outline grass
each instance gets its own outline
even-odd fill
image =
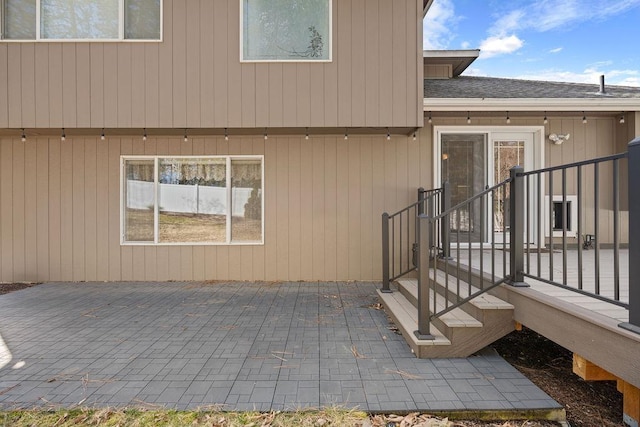
[[[365,412],[335,408],[331,408],[320,411],[272,412],[261,413],[257,412],[188,411],[129,409],[82,409],[47,411],[43,410],[28,410],[0,412],[0,426],[30,427],[35,426],[54,426],[58,427],[87,426],[114,427],[118,426],[145,427],[211,426],[230,427],[240,426],[249,427],[265,426],[280,427],[306,426],[311,427],[334,426],[360,426],[369,418]]]

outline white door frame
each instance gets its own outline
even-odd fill
[[[527,164],[522,166],[527,170],[534,170],[544,168],[544,152],[545,130],[545,126],[468,126],[434,126],[433,145],[434,165],[433,166],[434,175],[433,180],[435,189],[442,186],[441,176],[442,172],[441,167],[442,150],[441,139],[442,134],[450,133],[487,134],[487,173],[488,185],[495,185],[492,181],[494,172],[493,146],[495,140],[508,139],[517,139],[517,134],[526,134],[531,135],[533,144],[525,145],[525,157]],[[532,230],[533,244],[542,241],[538,230]],[[538,199],[535,194],[531,194],[531,206],[534,207]],[[489,222],[490,215],[485,215]],[[544,188],[544,182],[542,182],[542,188]],[[487,210],[491,208],[487,205]]]

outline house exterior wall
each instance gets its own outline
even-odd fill
[[[78,43],[22,42],[0,42],[0,128],[188,128],[313,127],[414,127],[422,124],[422,3],[414,0],[333,0],[333,61],[324,63],[240,63],[240,0],[163,0],[163,42]]]
[[[617,154],[626,151],[626,146],[631,130],[630,120],[626,120],[624,125],[618,123],[619,116],[605,116],[589,117],[586,124],[582,123],[582,117],[555,116],[548,111],[548,123],[545,127],[544,156],[544,167],[550,167]],[[507,130],[511,127],[520,126],[541,126],[543,116],[537,115],[512,117],[510,125],[505,125],[504,112],[496,112],[493,116],[477,117],[472,115],[472,125],[467,124],[466,117],[446,117],[446,113],[438,113],[431,126],[426,126],[424,131],[433,135],[432,126],[459,126],[471,129],[475,126],[500,126]],[[599,214],[600,242],[605,244],[613,242],[613,227],[614,217],[612,191],[613,185],[613,169],[610,163],[601,165],[599,172],[600,209]],[[627,190],[627,161],[620,161],[620,189],[621,195],[620,204],[621,214],[620,221],[621,243],[628,243],[628,206],[625,194]],[[583,200],[587,206],[593,206],[594,202],[593,168],[583,168]],[[583,217],[583,233],[593,234],[595,230],[594,210],[586,208]],[[570,139],[561,145],[553,145],[549,141],[547,136],[552,133],[572,134]],[[567,195],[577,195],[577,181],[575,176],[568,174],[566,185]],[[554,174],[553,195],[562,195],[561,173]],[[545,195],[549,194],[548,184],[545,184]],[[431,135],[428,143],[433,146]]]
[[[18,138],[0,138],[0,281],[181,280],[381,280],[381,215],[383,211],[393,212],[414,201],[417,188],[431,184],[432,147],[427,133],[419,133],[416,141],[411,137],[394,135],[388,142],[384,134],[357,136],[313,136],[307,141],[304,136],[232,137],[229,142],[219,137],[195,137],[184,143],[181,137],[151,137],[144,143],[140,137],[130,138],[69,137],[62,143],[59,136],[29,137],[25,143]],[[265,234],[264,245],[124,246],[120,244],[120,155],[152,155],[253,154],[264,155],[264,218]]]

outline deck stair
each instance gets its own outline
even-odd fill
[[[379,293],[383,306],[418,358],[434,358],[467,357],[514,330],[513,306],[487,293],[480,295],[469,302],[442,315],[433,319],[430,326],[434,340],[419,340],[413,332],[418,329],[418,319],[417,302],[418,284],[416,279],[403,278],[393,283],[393,293]],[[438,310],[445,309],[443,296],[447,291],[450,299],[455,297],[450,283],[448,292],[445,287],[447,275],[438,269],[436,291],[438,295],[435,302]],[[460,281],[460,288],[466,292],[470,289],[467,283]],[[433,305],[434,292],[432,289],[430,297],[430,306]],[[447,276],[451,284],[456,280],[453,276]],[[478,290],[471,286],[471,292]]]

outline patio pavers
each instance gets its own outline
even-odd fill
[[[187,409],[215,407],[228,410],[289,410],[337,405],[371,411],[414,411],[560,409],[558,404],[490,349],[467,359],[416,360],[403,338],[392,331],[384,311],[377,309],[376,283],[321,283],[315,282],[269,283],[136,282],[132,283],[49,283],[0,296],[0,409],[41,407],[106,406],[143,406]]]

